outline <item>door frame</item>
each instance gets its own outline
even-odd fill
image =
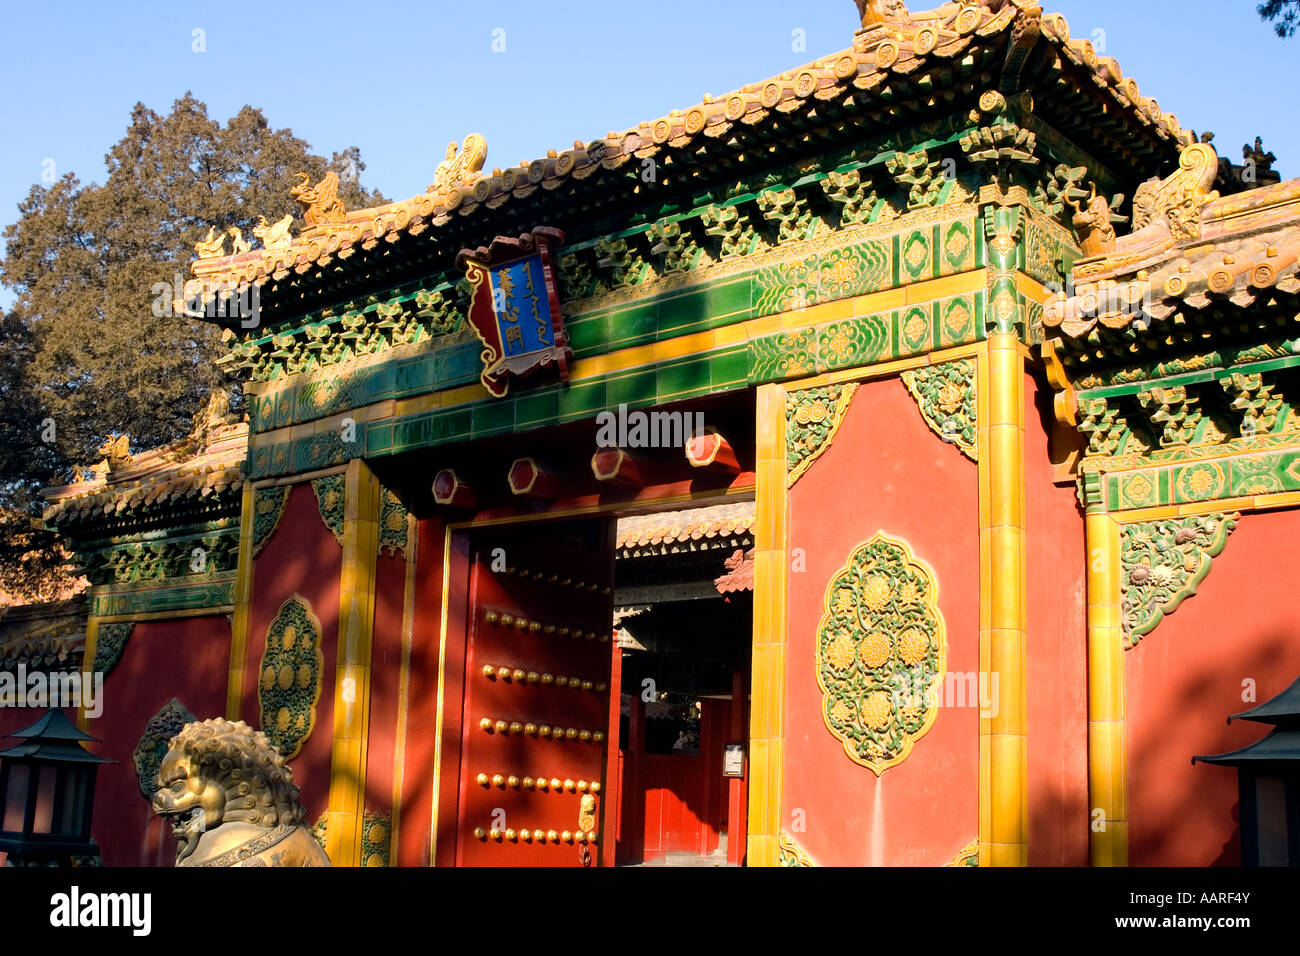
[[[429,866],[454,866],[457,832],[466,653],[469,634],[468,623],[471,532],[489,527],[518,526],[594,517],[620,517],[664,511],[676,504],[686,508],[756,499],[756,480],[701,492],[672,493],[653,497],[524,514],[478,516],[444,525],[442,556],[442,606],[440,611],[436,714]],[[611,791],[602,802],[600,832],[607,835],[618,811]],[[600,843],[601,865],[614,863],[615,841],[607,837]],[[751,625],[751,661],[759,629]],[[750,707],[750,739],[755,708]],[[606,736],[612,746],[615,742],[616,731]],[[755,601],[754,626],[758,623],[758,605]]]

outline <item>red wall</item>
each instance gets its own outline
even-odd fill
[[[251,725],[260,729],[260,706],[258,698],[258,678],[268,630],[283,603],[296,592],[307,601],[322,627],[321,649],[323,658],[322,687],[313,730],[290,765],[306,809],[308,822],[313,824],[327,807],[331,759],[332,715],[338,630],[339,586],[342,558],[341,545],[323,522],[310,481],[294,485],[279,526],[255,560],[241,718]]]
[[[1026,377],[1026,428],[1025,432],[1028,632],[1027,638],[1029,861],[1032,866],[1088,865],[1088,851],[1086,607],[1086,573],[1084,519],[1077,502],[1074,482],[1054,486],[1048,444],[1051,421],[1051,390]]]
[[[438,687],[438,668],[441,626],[444,538],[444,526],[438,518],[419,521],[415,600],[409,679],[402,799],[395,862],[403,866],[428,866],[430,861],[434,784],[433,768],[434,764]],[[458,702],[450,702],[450,710],[456,710]]]
[[[633,704],[641,709],[640,738],[622,742],[620,767],[626,771],[620,782],[625,788],[620,802],[621,830],[617,838],[626,844],[620,848],[619,862],[639,863],[660,860],[669,853],[687,852],[708,856],[719,848],[721,831],[728,828],[727,797],[730,779],[723,776],[723,750],[729,738],[733,702],[713,699],[703,701],[700,730],[700,752],[696,755],[647,753],[644,748],[644,706],[638,698]]]
[[[376,592],[372,650],[371,691],[367,753],[365,809],[391,813],[393,803],[394,761],[399,705],[402,626],[406,565],[402,551],[394,556],[381,551],[376,561]]]
[[[1124,655],[1127,695],[1127,745],[1131,864],[1173,866],[1240,865],[1236,772],[1229,768],[1190,764],[1193,756],[1227,752],[1261,739],[1270,727],[1249,722],[1226,723],[1226,717],[1267,700],[1284,690],[1300,673],[1300,631],[1292,601],[1295,591],[1294,548],[1300,537],[1300,510],[1244,515],[1196,593]],[[1256,681],[1255,702],[1243,700],[1243,680]]]
[[[120,661],[105,680],[102,715],[90,725],[89,732],[104,741],[97,752],[119,763],[100,766],[97,778],[92,833],[107,866],[171,865],[177,847],[168,826],[153,814],[138,785],[131,757],[150,719],[174,697],[199,720],[222,716],[225,706],[231,635],[231,626],[226,614],[178,620],[138,622],[133,628]]]
[[[822,719],[822,696],[815,674],[815,632],[822,615],[825,587],[856,547],[879,531],[904,540],[936,574],[940,610],[946,625],[948,672],[979,672],[979,605],[978,466],[931,431],[899,379],[862,383],[830,449],[800,478],[790,494],[789,546],[806,554],[806,573],[789,573],[789,599],[785,765],[781,826],[823,865],[941,865],[978,835],[978,707],[941,708],[936,721],[903,762],[886,770],[882,777],[851,761]],[[796,809],[805,813],[806,831],[792,831]]]

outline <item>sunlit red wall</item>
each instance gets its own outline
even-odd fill
[[[118,763],[100,766],[97,777],[92,833],[107,866],[169,865],[174,861],[175,841],[165,823],[155,816],[139,788],[132,757],[150,719],[174,698],[199,720],[222,716],[225,706],[231,635],[230,621],[225,614],[176,620],[138,622],[134,625],[121,659],[104,682],[102,715],[92,722],[88,732],[104,742],[96,751]]]
[[[1051,390],[1027,377],[1025,447],[1026,474],[1027,642],[1029,861],[1032,866],[1088,865],[1086,602],[1086,570],[1083,515],[1079,507],[1073,481],[1054,485],[1048,442],[1051,426]]]
[[[1229,768],[1190,763],[1193,756],[1227,752],[1261,739],[1270,727],[1249,722],[1226,723],[1227,717],[1276,696],[1300,675],[1300,627],[1294,605],[1296,582],[1293,554],[1300,535],[1300,510],[1244,515],[1196,593],[1125,654],[1130,864],[1170,866],[1241,865],[1236,772]],[[1248,680],[1255,683],[1255,700],[1243,699]]]
[[[342,559],[341,545],[324,523],[310,481],[294,485],[279,526],[255,560],[241,718],[257,729],[261,728],[258,688],[259,665],[266,648],[267,631],[284,602],[296,593],[306,600],[322,626],[322,684],[314,728],[291,764],[295,782],[300,788],[308,822],[313,824],[328,806],[339,603],[339,582]]]
[[[978,474],[977,465],[931,431],[899,379],[862,383],[832,445],[790,491],[789,547],[806,555],[806,571],[789,573],[786,734],[782,826],[822,865],[941,865],[978,835],[978,707],[941,708],[936,722],[903,762],[884,771],[882,778],[850,760],[822,720],[822,696],[815,673],[815,638],[827,585],[857,547],[879,531],[908,542],[916,556],[933,568],[946,630],[948,672],[979,672],[979,603]],[[797,811],[801,811],[807,829],[797,833]]]

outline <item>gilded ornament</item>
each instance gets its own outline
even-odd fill
[[[979,844],[978,839],[973,839],[948,862],[944,867],[956,867],[960,866],[971,867],[979,867]]]
[[[268,488],[259,489],[254,492],[253,516],[253,555],[257,555],[267,543],[278,527],[287,504],[291,486],[285,485]]]
[[[1138,231],[1153,223],[1165,225],[1173,238],[1178,240],[1197,239],[1201,233],[1201,208],[1219,199],[1219,193],[1211,189],[1219,173],[1219,160],[1214,148],[1207,143],[1194,143],[1183,148],[1180,158],[1179,170],[1166,179],[1148,182],[1139,187],[1134,197],[1134,232]]]
[[[892,651],[889,638],[886,634],[876,631],[868,634],[861,642],[859,646],[860,659],[865,667],[872,668],[879,668],[888,660]]]
[[[134,626],[134,622],[121,622],[99,625],[93,669],[105,677],[114,669],[119,662]]]
[[[817,679],[823,695],[823,717],[830,732],[841,742],[848,757],[878,774],[907,758],[915,742],[929,730],[938,716],[938,687],[943,678],[947,651],[943,620],[937,604],[937,586],[930,568],[914,556],[906,543],[880,533],[858,547],[827,586],[824,615],[816,631]],[[844,599],[845,590],[852,594],[852,601]]]
[[[226,238],[225,233],[217,237],[215,227],[210,227],[205,239],[195,244],[194,249],[198,258],[203,259],[220,257],[224,255]]]
[[[241,723],[217,719],[189,723],[172,739],[158,772],[159,788],[151,799],[154,812],[169,821],[178,843],[176,865],[186,867],[251,866],[329,866],[328,859],[307,825],[292,771],[267,736]]]
[[[1133,647],[1186,599],[1193,595],[1210,570],[1212,559],[1221,552],[1240,515],[1235,513],[1164,519],[1125,525],[1122,530],[1121,585],[1125,646]]]
[[[487,155],[487,146],[484,137],[479,134],[468,134],[460,147],[454,140],[448,145],[444,159],[436,168],[433,181],[426,190],[427,193],[445,195],[455,187],[463,185],[471,185],[478,179]]]
[[[1127,218],[1112,212],[1122,204],[1124,196],[1119,193],[1109,199],[1098,195],[1095,183],[1090,186],[1091,192],[1085,207],[1068,196],[1064,200],[1076,210],[1071,221],[1079,240],[1083,257],[1094,257],[1115,251],[1117,243],[1115,224],[1124,222]]]
[[[976,442],[977,406],[975,362],[964,359],[902,372],[903,383],[918,405],[926,424],[945,441],[954,444],[962,454],[974,461],[978,461],[978,450]]]
[[[778,848],[781,867],[814,867],[818,865],[806,851],[796,843],[792,837],[784,831],[780,831],[778,838]]]
[[[263,248],[268,251],[287,251],[293,242],[289,230],[293,220],[292,214],[287,214],[274,224],[268,223],[265,216],[259,216],[259,224],[253,228],[253,235],[262,240]]]
[[[362,831],[362,844],[361,857],[366,867],[385,867],[390,865],[391,851],[391,813],[367,809],[363,812]]]
[[[321,691],[324,662],[320,647],[321,627],[306,601],[297,594],[283,604],[268,630],[265,649],[260,666],[259,698],[261,709],[261,724],[269,740],[289,759],[296,755],[313,728]]]
[[[380,552],[396,555],[405,551],[407,539],[407,510],[395,493],[385,488],[381,500],[379,535],[378,541]]]
[[[152,800],[159,787],[158,772],[172,739],[187,725],[197,719],[174,697],[161,710],[150,719],[133,753],[132,758],[140,791],[146,799]]]
[[[786,398],[787,487],[791,487],[829,446],[847,411],[857,384],[791,391]]]
[[[342,202],[337,195],[339,179],[337,173],[330,171],[314,186],[308,185],[310,179],[306,173],[299,173],[300,183],[290,190],[292,196],[305,206],[303,217],[305,224],[309,227],[315,227],[341,223],[345,220],[345,210]]]
[[[338,541],[342,545],[344,521],[345,491],[345,479],[342,473],[312,480],[312,487],[317,499],[318,507],[322,520]]]

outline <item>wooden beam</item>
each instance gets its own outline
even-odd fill
[[[432,484],[432,491],[435,501],[438,505],[469,509],[477,508],[478,498],[473,488],[465,483],[459,474],[453,469],[441,469],[436,475]]]
[[[740,474],[741,468],[733,448],[727,440],[713,428],[707,428],[705,434],[693,437],[685,446],[686,458],[692,467],[711,470],[719,473],[732,474]]]
[[[618,487],[629,488],[640,488],[646,483],[646,473],[643,461],[630,455],[626,450],[619,448],[605,448],[597,451],[591,459],[591,469],[597,481]]]
[[[564,476],[548,470],[531,457],[524,457],[515,460],[510,467],[507,478],[511,492],[515,495],[543,499],[553,499],[559,497],[571,482],[566,481]]]

